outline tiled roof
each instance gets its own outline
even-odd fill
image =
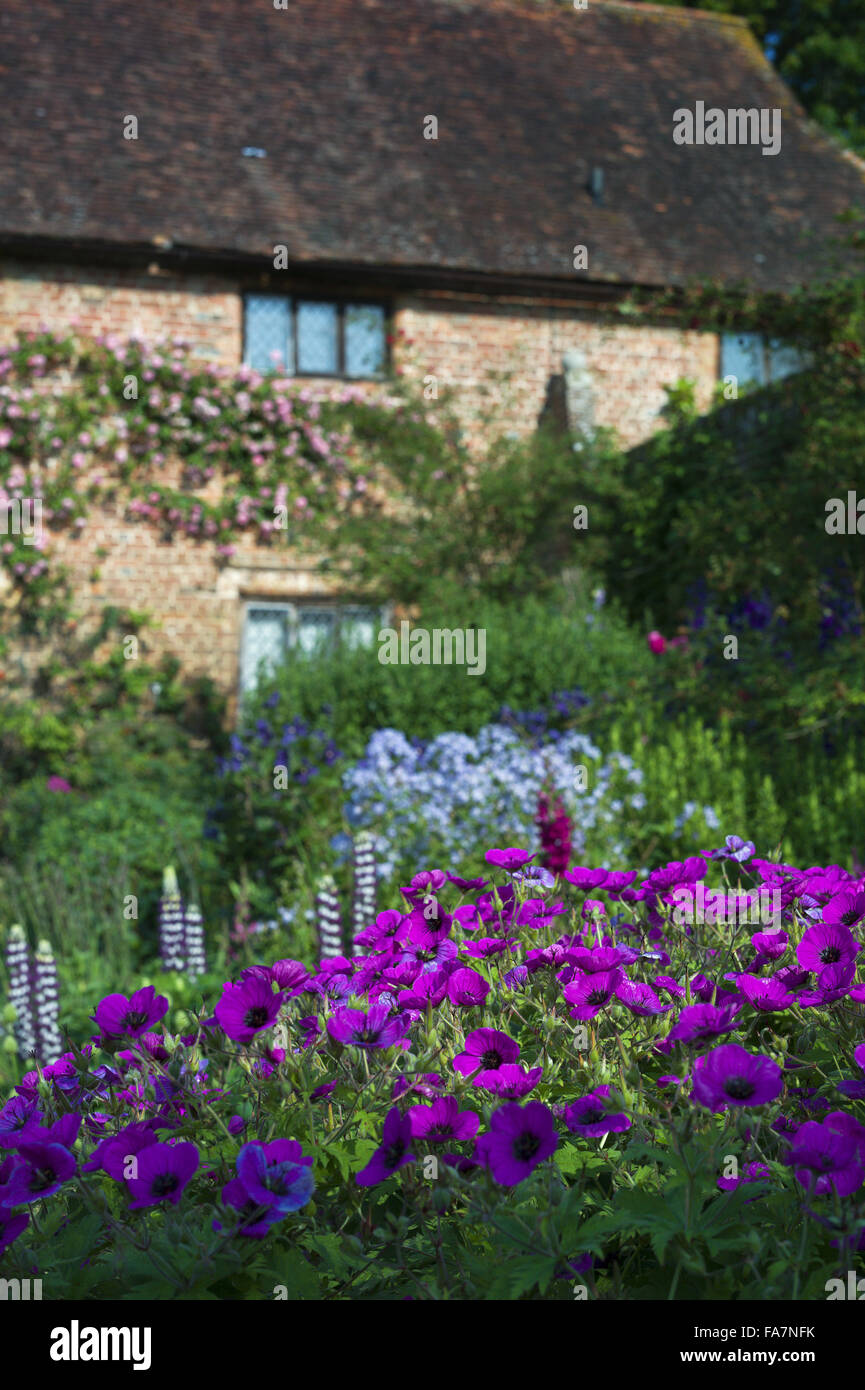
[[[288,0],[284,10],[269,0],[4,0],[0,12],[0,80],[4,109],[0,170],[0,242],[42,238],[117,246],[166,245],[272,259],[274,245],[286,245],[291,261],[604,282],[675,285],[705,275],[778,289],[818,276],[840,211],[865,201],[863,170],[810,122],[768,64],[742,21],[688,10],[594,0],[582,12],[568,0]],[[782,108],[782,148],[766,157],[758,146],[678,146],[672,141],[673,111],[699,102],[718,107]],[[587,187],[592,168],[604,170],[603,201],[595,203]],[[588,247],[588,271],[574,271],[573,248]],[[138,120],[138,140],[122,138],[127,114]],[[438,119],[438,140],[424,140],[424,119]]]

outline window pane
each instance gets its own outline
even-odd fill
[[[372,376],[382,372],[385,360],[385,317],[383,308],[379,306],[348,305],[345,310],[345,372],[348,377]]]
[[[267,676],[285,657],[287,641],[287,611],[278,609],[248,609],[246,615],[241,676],[241,685],[244,692],[252,690],[257,683],[259,667],[263,661],[262,675]]]
[[[347,647],[371,647],[374,643],[380,627],[381,616],[375,608],[349,608],[343,610],[340,623],[340,639]]]
[[[721,377],[736,376],[739,386],[748,382],[765,384],[764,345],[761,335],[754,333],[742,333],[740,334],[723,334],[721,345]]]
[[[334,614],[332,610],[302,609],[299,614],[296,636],[297,647],[306,655],[319,650],[330,641],[334,628]]]
[[[279,370],[291,373],[294,369],[290,328],[290,301],[284,297],[265,295],[248,295],[245,301],[245,328],[246,364],[259,371],[264,372]]]
[[[338,369],[337,335],[338,325],[337,309],[335,305],[315,302],[297,302],[297,316],[298,372],[336,374]]]
[[[793,374],[804,369],[806,362],[802,353],[792,346],[779,341],[772,341],[770,345],[770,380],[776,381]]]

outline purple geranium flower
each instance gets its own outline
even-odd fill
[[[456,970],[447,979],[447,993],[449,998],[454,1005],[466,1007],[478,1006],[483,1003],[490,991],[490,985],[483,977],[471,968],[465,967]]]
[[[415,945],[425,949],[433,948],[450,934],[454,919],[437,904],[430,904],[423,908],[418,907],[413,909],[407,918],[408,940]]]
[[[411,1128],[411,1136],[432,1143],[457,1142],[473,1138],[479,1127],[479,1117],[472,1111],[460,1111],[457,1099],[451,1095],[434,1099],[430,1105],[419,1104],[411,1107],[407,1113]]]
[[[799,966],[808,971],[820,971],[830,965],[853,962],[860,947],[846,926],[839,923],[828,923],[824,921],[807,929],[797,947],[796,954]]]
[[[797,1003],[795,996],[786,989],[783,982],[777,977],[760,977],[747,973],[735,975],[735,982],[739,990],[753,1007],[763,1012],[783,1011]]]
[[[573,1018],[586,1021],[594,1018],[614,997],[625,978],[621,970],[614,969],[582,975],[575,981],[565,986],[563,995],[567,1003],[573,1006],[569,1011]]]
[[[199,1153],[195,1144],[190,1142],[170,1143],[157,1142],[143,1148],[135,1158],[137,1176],[126,1179],[128,1189],[134,1200],[130,1203],[130,1211],[167,1201],[175,1205],[179,1202],[187,1184],[199,1167]]]
[[[512,1101],[496,1110],[490,1120],[491,1130],[477,1140],[476,1155],[489,1169],[495,1180],[505,1186],[515,1186],[531,1174],[535,1168],[556,1150],[558,1143],[552,1112],[543,1103],[529,1101],[524,1106]]]
[[[248,1200],[257,1206],[273,1210],[280,1218],[306,1205],[313,1195],[314,1183],[311,1168],[312,1158],[303,1154],[300,1144],[295,1140],[279,1139],[266,1144],[255,1142],[244,1145],[238,1153],[236,1163],[237,1177],[246,1192]]]
[[[419,898],[434,898],[447,881],[448,877],[442,870],[430,870],[420,872],[414,875],[409,885],[400,889],[410,902],[416,905]]]
[[[434,1099],[437,1091],[443,1090],[444,1081],[441,1075],[437,1073],[414,1075],[400,1075],[393,1084],[392,1095],[394,1100],[408,1092]]]
[[[695,1061],[691,1078],[694,1098],[701,1104],[716,1112],[732,1107],[765,1105],[775,1099],[784,1087],[781,1069],[772,1059],[761,1054],[751,1054],[736,1044],[730,1043],[721,1045]]]
[[[631,1119],[623,1112],[612,1112],[609,1107],[610,1085],[602,1085],[580,1098],[564,1109],[563,1116],[569,1131],[588,1137],[601,1137],[610,1132],[621,1132],[631,1127]]]
[[[446,875],[447,880],[452,883],[463,892],[482,890],[488,886],[489,881],[481,878],[466,879],[448,872]]]
[[[33,1137],[31,1131],[38,1131],[42,1115],[35,1098],[16,1095],[9,1099],[0,1112],[0,1148],[15,1148],[27,1136]]]
[[[737,1004],[721,1006],[706,1004],[696,1004],[683,1007],[673,1028],[667,1036],[669,1040],[690,1044],[711,1039],[731,1031],[737,1027],[737,1016],[741,1008]]]
[[[502,1099],[521,1100],[535,1089],[542,1075],[544,1069],[540,1066],[527,1070],[517,1063],[505,1063],[495,1071],[489,1071],[483,1074],[483,1079],[476,1078],[473,1084],[498,1096]]]
[[[535,855],[521,849],[512,847],[504,849],[493,849],[486,852],[484,857],[487,862],[508,872],[513,872],[520,869],[534,859]]]
[[[753,842],[744,840],[736,835],[726,835],[724,848],[702,853],[706,859],[719,859],[730,858],[740,863],[744,862],[754,854],[755,846]]]
[[[630,1012],[639,1017],[649,1017],[668,1011],[672,1008],[672,1004],[663,1004],[657,995],[648,984],[624,979],[616,989],[616,999],[628,1008]]]
[[[18,1146],[18,1157],[12,1160],[11,1170],[4,1186],[0,1188],[0,1208],[30,1203],[55,1193],[76,1171],[76,1159],[63,1144],[31,1141]]]
[[[785,1160],[794,1170],[796,1180],[814,1194],[827,1194],[834,1190],[841,1196],[850,1195],[860,1187],[865,1177],[865,1166],[862,1138],[852,1130],[830,1125],[831,1116],[827,1116],[823,1122],[808,1121],[797,1131]]]
[[[823,910],[823,924],[838,926],[849,929],[860,923],[865,916],[865,891],[857,887],[847,887],[829,899]]]
[[[456,1071],[467,1076],[474,1076],[474,1085],[485,1085],[490,1074],[496,1072],[503,1064],[516,1062],[520,1052],[519,1045],[506,1034],[497,1030],[482,1028],[467,1035],[465,1039],[465,1050],[454,1057],[453,1066]]]
[[[405,1165],[416,1160],[410,1149],[412,1134],[412,1125],[408,1116],[401,1116],[398,1107],[393,1107],[385,1118],[381,1143],[372,1156],[365,1168],[356,1174],[355,1182],[361,1186],[371,1186],[385,1180]]]
[[[248,977],[235,984],[229,982],[225,984],[223,993],[214,1010],[215,1019],[228,1038],[246,1045],[253,1040],[257,1034],[272,1027],[275,1023],[285,998],[281,992],[275,993],[269,981],[258,977]]]
[[[109,1136],[100,1141],[89,1158],[82,1166],[83,1171],[92,1171],[100,1169],[117,1181],[126,1179],[129,1160],[158,1141],[154,1122],[147,1120],[133,1123],[115,1135]]]
[[[365,1013],[359,1009],[343,1008],[336,1011],[327,1022],[327,1030],[332,1039],[344,1046],[351,1045],[363,1048],[388,1048],[404,1041],[406,1033],[406,1020],[403,1014],[392,1015],[386,1005],[374,1005]]]
[[[164,1017],[168,1010],[169,1002],[165,996],[157,995],[154,986],[149,986],[135,992],[128,998],[121,994],[111,994],[101,1000],[92,1018],[105,1037],[138,1037],[147,1032]]]

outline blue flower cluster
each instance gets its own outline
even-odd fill
[[[514,711],[507,705],[502,706],[497,717],[499,723],[522,729],[532,740],[541,742],[544,738],[554,742],[563,737],[563,731],[556,726],[559,722],[569,720],[592,701],[580,687],[569,690],[561,691],[553,695],[549,705],[536,710],[526,711]]]
[[[297,718],[283,725],[279,733],[263,718],[256,721],[254,727],[241,735],[232,733],[230,740],[231,753],[229,757],[218,759],[218,770],[220,777],[240,771],[257,761],[264,750],[272,750],[273,766],[282,765],[291,769],[291,779],[303,786],[319,773],[321,766],[331,766],[344,755],[327,732],[310,728],[303,720]]]
[[[532,744],[514,729],[499,723],[483,727],[475,737],[450,731],[421,746],[396,729],[378,730],[370,739],[363,758],[343,775],[343,785],[350,798],[344,812],[351,826],[369,828],[376,836],[376,851],[382,876],[390,879],[401,862],[421,863],[465,851],[467,845],[489,842],[491,836],[505,842],[538,845],[536,818],[539,794],[545,788],[561,797],[573,826],[573,849],[578,857],[585,853],[587,842],[615,857],[625,851],[618,832],[626,805],[639,811],[645,799],[628,788],[642,783],[642,773],[624,753],[612,752],[606,760],[587,736],[572,730],[545,744]]]

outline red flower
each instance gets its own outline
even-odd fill
[[[572,852],[571,839],[571,824],[560,799],[557,800],[552,815],[548,797],[541,792],[538,802],[538,813],[535,820],[539,828],[541,841],[541,866],[556,874],[563,872],[568,866]]]

